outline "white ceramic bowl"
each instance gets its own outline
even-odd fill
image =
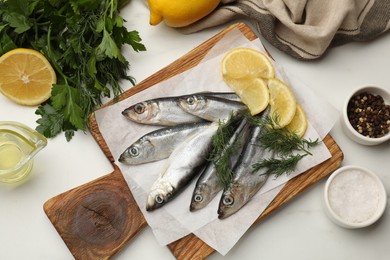
[[[329,177],[326,183],[324,193],[324,198],[327,215],[335,223],[345,228],[360,228],[368,226],[376,222],[382,215],[385,210],[387,202],[387,196],[385,188],[381,180],[371,171],[362,167],[352,165],[343,167],[338,169]]]
[[[357,132],[352,126],[348,119],[347,110],[348,104],[351,98],[356,94],[364,92],[368,92],[373,94],[382,96],[385,102],[385,104],[390,105],[390,90],[387,88],[371,85],[367,86],[363,86],[356,89],[346,98],[342,111],[342,123],[344,131],[349,138],[358,143],[365,145],[376,145],[384,142],[390,140],[390,133],[388,133],[384,136],[377,138],[373,138],[365,136]]]

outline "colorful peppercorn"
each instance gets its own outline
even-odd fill
[[[380,95],[376,95],[367,92],[363,92],[355,95],[351,98],[348,104],[347,110],[348,118],[353,128],[359,133],[365,136],[373,138],[378,138],[383,136],[387,134],[390,130],[390,105],[385,104],[384,100]]]

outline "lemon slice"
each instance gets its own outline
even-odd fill
[[[306,131],[308,124],[307,120],[306,115],[302,107],[298,104],[297,103],[296,111],[294,116],[292,120],[286,127],[289,131],[293,132],[299,136],[299,137],[303,137]]]
[[[276,78],[268,79],[268,86],[270,93],[270,105],[271,107],[270,114],[276,124],[277,127],[284,127],[290,123],[293,119],[295,115],[297,105],[295,97],[293,93],[289,87],[285,83],[280,80]]]
[[[56,74],[52,67],[46,58],[39,52],[31,49],[17,48],[6,53],[0,57],[0,92],[11,100],[19,104],[33,106],[40,104],[50,98],[52,85],[56,82]]]
[[[259,77],[267,79],[273,78],[275,73],[274,68],[271,62],[265,54],[259,51],[249,48],[235,48],[228,52],[224,57],[222,61],[222,70],[223,78],[237,79],[251,77]]]
[[[267,86],[264,80],[260,78],[246,78],[242,79],[225,79],[225,81],[230,88],[235,91],[235,93],[239,96],[241,100],[248,108],[252,115],[255,115],[261,112],[268,106],[270,98],[269,91]]]

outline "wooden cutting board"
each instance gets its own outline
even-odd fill
[[[119,169],[114,163],[114,159],[100,131],[93,113],[89,121],[92,134],[107,157],[113,165],[115,170],[111,173],[59,195],[47,201],[44,205],[45,212],[67,246],[76,259],[108,259],[125,246],[127,242],[135,237],[147,224],[132,195]],[[331,152],[332,157],[326,161],[289,181],[255,223],[256,223],[310,186],[327,176],[340,166],[344,154],[329,134],[323,141]],[[225,34],[237,27],[250,41],[257,38],[255,34],[249,27],[242,23],[238,23],[229,27],[168,66],[159,71],[124,93],[120,99],[125,99],[160,82],[185,71],[197,65],[207,53]],[[193,234],[191,234],[167,246],[177,259],[204,259],[215,251]],[[110,106],[114,102],[109,102],[103,106]]]

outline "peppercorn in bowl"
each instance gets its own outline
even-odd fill
[[[370,85],[361,87],[352,92],[347,98],[342,111],[343,125],[346,135],[356,142],[365,145],[376,145],[384,142],[390,140],[390,92],[389,88]]]

